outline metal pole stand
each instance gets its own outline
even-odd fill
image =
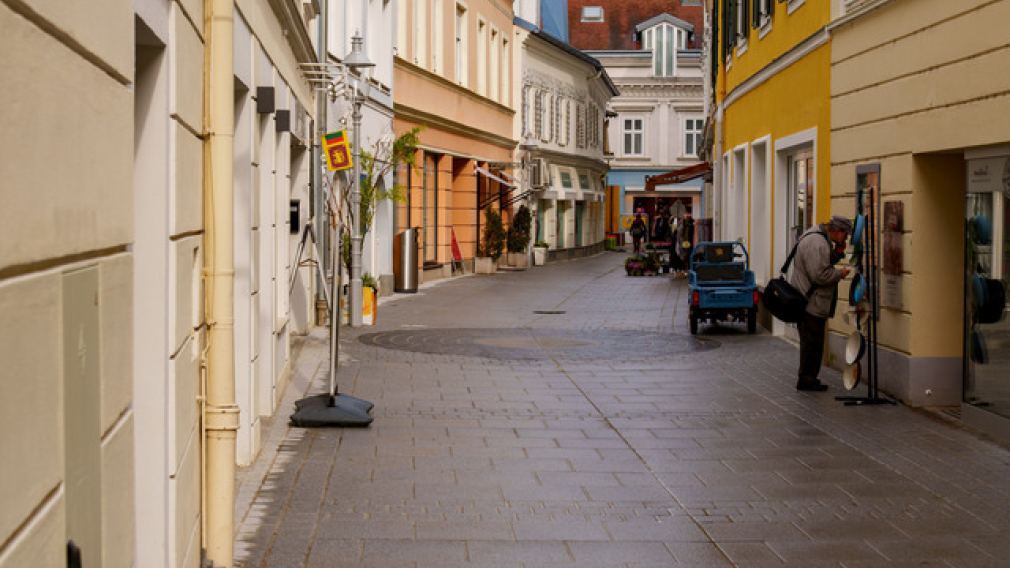
[[[338,304],[340,281],[339,261],[340,241],[340,227],[336,226],[332,250],[332,261],[333,273],[331,278],[330,307],[330,354],[329,387],[327,392],[303,398],[295,402],[296,410],[290,417],[291,425],[298,427],[367,427],[373,420],[369,413],[375,405],[371,402],[355,397],[338,393],[337,384],[339,341],[339,308]]]

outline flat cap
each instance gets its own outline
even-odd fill
[[[852,221],[846,217],[835,215],[829,220],[828,225],[830,229],[843,231],[847,234],[852,234],[853,225]]]

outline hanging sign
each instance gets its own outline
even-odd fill
[[[352,167],[352,159],[345,130],[339,130],[330,133],[324,134],[322,140],[324,153],[326,157],[328,169],[331,171],[346,170]]]

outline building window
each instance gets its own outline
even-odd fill
[[[509,50],[509,42],[505,34],[502,34],[502,41],[501,56],[502,78],[501,97],[500,102],[507,106],[511,106],[511,54]]]
[[[531,86],[525,84],[522,89],[521,98],[521,112],[522,134],[524,136],[532,133],[529,122],[529,108],[530,100],[529,102]]]
[[[643,137],[643,119],[624,119],[624,155],[642,155]]]
[[[558,144],[561,146],[566,146],[570,143],[571,131],[571,101],[566,99],[558,99],[558,111],[560,118],[560,125],[558,137]]]
[[[534,104],[534,126],[533,133],[536,138],[541,139],[543,138],[543,120],[544,94],[542,91],[537,91]]]
[[[769,23],[773,12],[772,0],[752,0],[753,4],[752,9],[752,27],[757,28],[761,28]]]
[[[489,79],[489,98],[496,101],[499,100],[499,92],[501,69],[500,71],[499,50],[499,33],[497,29],[492,29],[490,35],[490,44],[487,48],[490,52]]]
[[[427,0],[414,0],[414,18],[413,41],[413,60],[416,65],[423,67],[427,67],[427,55],[426,50],[428,23],[426,9],[428,3]]]
[[[552,140],[554,129],[554,125],[552,117],[552,110],[553,96],[546,92],[542,92],[540,110],[542,114],[540,118],[541,130],[540,140],[546,143]]]
[[[560,179],[562,187],[566,189],[572,189],[573,185],[572,178],[570,172],[561,169],[560,174]]]
[[[479,19],[478,24],[478,30],[476,46],[477,50],[477,92],[482,95],[486,95],[487,83],[487,23]]]
[[[407,33],[409,20],[407,12],[408,8],[406,3],[398,4],[396,17],[397,25],[397,34],[396,55],[402,58],[406,59],[406,51],[408,47],[408,37]]]
[[[583,6],[581,14],[581,22],[604,22],[604,11],[602,6]]]
[[[643,49],[652,51],[653,71],[655,76],[673,76],[676,72],[676,60],[678,50],[686,49],[687,39],[687,31],[669,24],[663,23],[642,31],[642,43]]]
[[[455,16],[455,77],[458,84],[466,86],[467,82],[468,60],[467,56],[468,54],[466,38],[466,8],[457,4]]]
[[[432,11],[431,45],[432,63],[432,71],[439,74],[443,73],[444,18],[443,17],[443,0],[433,0]]]
[[[576,148],[585,148],[586,130],[585,118],[586,114],[584,106],[581,104],[576,104]]]
[[[686,156],[697,156],[703,127],[703,119],[697,118],[693,119],[689,118],[684,121],[684,150],[683,154]]]

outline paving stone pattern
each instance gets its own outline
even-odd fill
[[[797,393],[793,388],[798,357],[794,346],[768,335],[748,336],[740,327],[704,328],[702,341],[691,340],[686,328],[686,284],[663,277],[625,277],[620,254],[610,254],[518,272],[458,279],[380,304],[377,327],[342,331],[341,390],[375,402],[375,422],[368,429],[288,429],[284,416],[267,423],[265,447],[256,464],[240,472],[236,552],[242,568],[402,567],[476,567],[845,566],[1010,566],[1010,452],[952,422],[904,407],[844,407],[832,398],[841,391],[838,373],[826,371],[829,393]],[[303,340],[286,402],[325,388],[326,336],[319,330]]]

